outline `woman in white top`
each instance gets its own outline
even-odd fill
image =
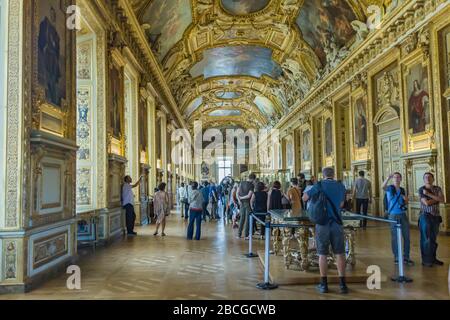
[[[157,218],[156,225],[156,230],[154,236],[158,235],[160,225],[162,225],[162,237],[166,236],[165,232],[166,222],[166,217],[170,214],[169,201],[169,195],[165,192],[166,184],[162,182],[158,187],[158,192],[155,193],[154,198],[154,211]]]

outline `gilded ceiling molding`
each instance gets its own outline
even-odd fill
[[[297,120],[300,114],[304,113],[308,113],[321,106],[322,102],[326,99],[342,89],[344,86],[352,84],[354,78],[360,74],[364,74],[369,66],[387,51],[399,45],[405,41],[411,41],[408,37],[420,31],[424,25],[433,18],[438,6],[441,12],[450,6],[449,2],[445,0],[428,0],[426,1],[403,1],[399,8],[392,9],[391,14],[384,17],[383,23],[380,29],[373,31],[336,69],[329,73],[327,77],[314,87],[302,101],[298,101],[290,113],[281,119],[277,126],[280,129],[290,125]],[[429,36],[426,29],[423,29],[422,36],[422,48],[426,55],[429,45]]]
[[[109,16],[110,26],[113,36],[111,44],[115,47],[123,48],[127,47],[134,56],[136,61],[147,74],[150,81],[155,88],[164,104],[167,105],[176,116],[178,121],[184,128],[186,125],[184,119],[179,111],[176,103],[168,86],[159,64],[152,52],[145,36],[131,7],[131,3],[127,0],[112,0],[105,2],[96,0],[97,5]]]

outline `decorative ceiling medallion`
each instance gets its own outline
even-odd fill
[[[221,76],[250,76],[259,78],[264,74],[276,79],[282,74],[282,69],[272,58],[272,50],[268,48],[257,46],[249,46],[235,46],[219,47],[206,50],[203,55],[203,59],[195,65],[190,72],[193,78],[203,75],[205,79]]]
[[[248,15],[260,11],[268,6],[271,0],[221,0],[221,5],[224,10],[228,13],[234,15]]]

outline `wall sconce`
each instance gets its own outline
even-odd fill
[[[157,161],[157,169],[159,169],[160,170],[162,165],[161,162],[161,161],[159,158]]]

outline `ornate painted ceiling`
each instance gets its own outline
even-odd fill
[[[209,126],[241,126],[245,128],[272,127],[294,104],[302,99],[324,76],[335,68],[361,40],[361,29],[355,20],[364,21],[367,6],[381,1],[331,0],[130,0],[152,48],[159,61],[181,111],[191,126],[195,120],[201,119]]]

